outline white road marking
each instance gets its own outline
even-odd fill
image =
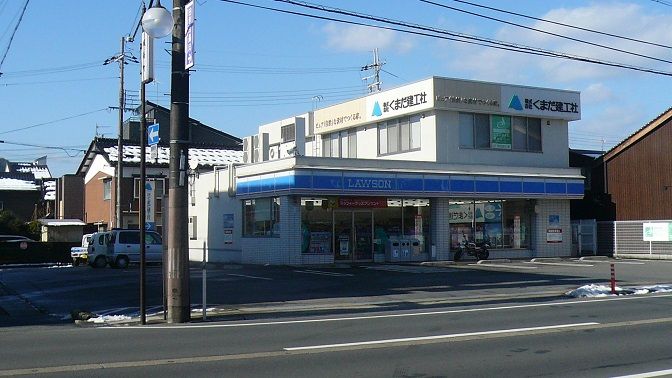
[[[451,271],[446,268],[437,267],[415,266],[407,266],[385,265],[379,266],[367,266],[366,269],[372,270],[397,272],[404,273],[420,274],[441,273],[445,273]]]
[[[672,369],[669,369],[665,370],[655,371],[643,373],[630,375],[615,377],[613,378],[639,378],[656,377],[668,375],[672,375]]]
[[[347,276],[354,276],[353,274],[345,273],[330,272],[311,270],[294,270],[295,273],[308,274],[322,275],[333,276],[340,276],[338,277]]]
[[[489,267],[499,268],[506,269],[524,269],[522,270],[531,269],[538,269],[538,267],[531,266],[511,265],[504,263],[500,264],[496,264],[480,263],[482,264],[471,263],[470,266]]]
[[[544,262],[535,262],[527,261],[523,263],[529,264],[542,265],[564,266],[573,267],[592,267],[595,266],[590,264],[570,263],[564,263]]]
[[[358,346],[384,344],[399,343],[419,341],[437,340],[464,337],[511,333],[518,333],[543,330],[570,328],[599,325],[599,323],[593,322],[580,323],[533,327],[497,330],[463,333],[449,334],[441,335],[418,337],[389,339],[355,342],[348,343],[332,344],[282,348],[286,351],[294,351],[338,348]]]
[[[272,280],[274,279],[270,278],[254,276],[239,274],[234,274],[228,273],[225,275],[232,276],[248,278],[264,280]]]
[[[609,263],[620,264],[639,265],[644,265],[647,263],[634,261],[629,261],[609,260],[593,260],[587,259],[585,260],[581,260],[582,264],[583,262],[598,263]]]
[[[263,322],[247,323],[223,324],[203,324],[164,326],[111,326],[99,327],[96,329],[145,329],[157,330],[174,329],[209,328],[229,328],[278,325],[313,323],[366,320],[376,319],[442,315],[451,314],[519,309],[556,306],[561,305],[588,304],[611,301],[634,300],[642,300],[659,298],[672,297],[672,293],[656,295],[604,298],[585,300],[559,301],[554,302],[520,305],[514,305],[480,308],[474,308],[411,313],[393,314],[361,316],[357,316],[337,318],[326,318]]]

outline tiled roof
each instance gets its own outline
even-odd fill
[[[52,177],[48,168],[46,165],[39,165],[31,163],[19,162],[11,163],[11,167],[12,171],[16,172],[27,173],[32,173],[36,179],[43,179]]]
[[[10,178],[0,178],[0,190],[5,190],[28,191],[36,191],[40,190],[40,186],[35,184],[33,181],[29,181],[25,180]]]
[[[190,168],[207,166],[224,165],[231,163],[242,163],[242,158],[243,152],[234,150],[211,148],[189,148]],[[123,145],[124,157],[124,162],[133,163],[140,163],[140,156],[141,150],[139,146],[129,146]],[[169,164],[169,148],[165,147],[158,147],[158,155],[157,164],[165,165]],[[108,154],[110,162],[114,162],[118,161],[118,150],[116,146],[104,148],[104,152]],[[150,148],[146,147],[146,161],[150,163]]]

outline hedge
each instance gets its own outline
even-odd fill
[[[5,264],[22,264],[45,263],[68,263],[72,261],[70,254],[70,247],[80,246],[80,243],[66,242],[27,242],[27,248],[23,250],[20,242],[2,242],[0,245],[0,265]]]

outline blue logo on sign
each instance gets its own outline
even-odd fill
[[[378,101],[376,101],[373,108],[372,116],[374,116],[378,117],[382,116],[382,112],[379,104]]]
[[[508,107],[519,111],[522,111],[523,109],[522,103],[517,95],[514,95],[511,99]]]

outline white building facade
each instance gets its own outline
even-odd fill
[[[462,241],[490,242],[492,258],[506,258],[570,256],[571,251],[570,200],[583,197],[584,185],[580,170],[568,167],[568,122],[580,119],[580,96],[578,92],[433,77],[431,78],[258,127],[259,133],[244,139],[244,164],[225,167],[202,174],[193,184],[191,248],[193,259],[200,260],[204,249],[210,261],[275,264],[326,264],[342,262],[392,262],[450,260]]]

